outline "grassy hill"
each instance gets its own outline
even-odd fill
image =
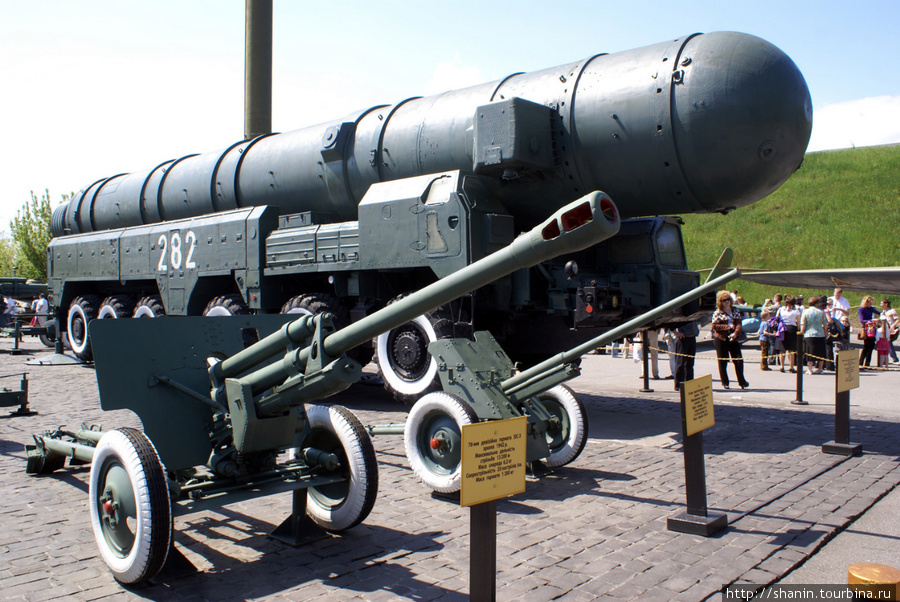
[[[683,229],[689,268],[698,269],[712,266],[724,247],[729,246],[734,250],[734,264],[743,268],[761,268],[774,270],[896,266],[900,265],[900,145],[821,152],[807,154],[800,169],[776,192],[759,202],[724,215],[686,215]],[[777,292],[776,288],[738,280],[732,284],[749,303],[760,303]],[[828,291],[797,290],[780,291],[787,294],[803,293],[805,298]],[[846,296],[855,305],[863,294],[850,291]],[[892,299],[893,306],[898,307],[898,299]],[[881,297],[876,296],[876,306]]]

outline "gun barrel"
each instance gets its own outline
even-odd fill
[[[589,352],[636,330],[671,311],[707,293],[717,289],[726,283],[740,276],[740,270],[736,268],[729,272],[698,287],[595,338],[567,351],[550,358],[502,382],[501,389],[508,394],[514,393],[542,378],[549,373],[558,372],[564,365],[574,361]]]
[[[276,332],[264,338],[240,352],[217,363],[210,367],[211,375],[215,382],[224,382],[224,379],[234,377],[283,352],[288,343],[302,343],[312,335],[315,329],[312,316],[304,315],[285,325]]]

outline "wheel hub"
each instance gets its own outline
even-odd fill
[[[439,432],[430,441],[430,445],[431,449],[437,451],[441,452],[445,452],[448,446],[448,442],[443,432]]]
[[[76,344],[81,344],[84,340],[85,326],[83,321],[80,317],[76,317],[72,323],[72,329],[71,335],[75,340]]]
[[[103,520],[107,522],[110,528],[115,529],[117,526],[118,519],[117,518],[118,504],[114,499],[112,491],[107,490],[100,499],[102,512],[101,516]]]
[[[420,439],[419,448],[422,452],[422,456],[431,469],[439,473],[454,470],[460,461],[461,435],[456,429],[454,421],[448,416],[441,416],[432,420],[423,433],[424,437]]]
[[[417,330],[404,330],[396,336],[392,349],[392,360],[398,372],[406,378],[414,379],[419,376],[426,364],[427,354],[423,337]]]

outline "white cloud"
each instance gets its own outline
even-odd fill
[[[814,110],[813,129],[808,151],[816,151],[896,143],[900,142],[900,95],[894,96],[887,95],[860,99],[827,106]]]
[[[484,83],[488,80],[479,67],[464,65],[461,60],[460,54],[456,53],[453,60],[443,61],[437,64],[434,74],[431,79],[425,86],[423,92],[426,95],[438,94],[450,90],[458,89]]]

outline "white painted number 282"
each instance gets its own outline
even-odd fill
[[[166,262],[167,256],[172,268],[177,270],[181,268],[183,258],[182,241],[180,232],[173,231],[169,240],[165,234],[161,234],[158,240],[158,244],[160,247],[160,255],[157,269],[161,272],[166,272],[169,268]],[[185,236],[184,243],[188,247],[185,268],[192,269],[196,267],[196,263],[192,259],[197,246],[197,238],[194,232],[189,230]]]

